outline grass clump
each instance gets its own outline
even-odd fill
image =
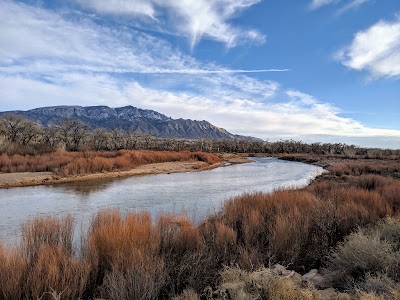
[[[398,285],[400,272],[400,230],[400,220],[396,218],[388,218],[376,225],[365,229],[360,228],[355,232],[346,237],[345,241],[338,245],[328,258],[326,272],[326,274],[332,285],[339,289],[353,292],[357,290],[384,296],[390,295],[395,290],[400,290]]]

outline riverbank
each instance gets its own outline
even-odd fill
[[[24,187],[28,186],[47,185],[91,181],[103,179],[111,179],[145,175],[158,174],[180,173],[189,172],[195,172],[212,169],[222,166],[222,162],[211,164],[204,162],[190,162],[174,162],[156,163],[138,166],[134,169],[123,171],[115,171],[82,175],[62,177],[50,172],[32,172],[12,173],[0,174],[0,188]]]
[[[399,179],[400,177],[400,161],[399,157],[395,156],[369,157],[361,155],[346,156],[340,155],[327,155],[305,154],[282,154],[274,156],[280,159],[290,161],[300,162],[319,166],[327,170],[328,172],[320,176],[325,179],[346,181],[348,176],[377,175]]]
[[[73,223],[70,217],[40,217],[26,222],[22,229],[23,238],[17,248],[3,251],[0,244],[0,270],[4,277],[4,291],[16,298],[39,298],[48,292],[61,293],[67,298],[135,299],[152,292],[151,299],[173,299],[182,293],[182,300],[205,298],[224,299],[233,295],[245,295],[241,298],[260,298],[263,294],[275,299],[332,300],[397,299],[400,249],[398,242],[400,203],[400,181],[371,173],[359,173],[383,171],[383,161],[378,165],[376,161],[370,165],[361,164],[337,169],[342,172],[324,175],[303,189],[278,190],[272,193],[247,193],[227,200],[221,209],[211,213],[200,223],[192,221],[189,217],[170,213],[161,214],[155,219],[148,213],[125,210],[120,213],[114,210],[100,211],[90,224],[90,228],[83,234],[85,243],[79,246],[84,255],[77,257],[72,242]],[[44,277],[36,276],[45,270],[53,276]],[[277,263],[291,268],[276,270]],[[228,270],[225,266],[237,266],[241,269]],[[384,290],[387,296],[374,295]],[[260,173],[254,172],[254,177],[262,177]],[[194,192],[190,197],[199,201]],[[394,161],[385,165],[387,169]],[[30,249],[21,253],[19,249]],[[265,266],[276,266],[270,270]],[[290,168],[285,172],[292,175]],[[156,195],[162,199],[162,192]],[[349,161],[343,160],[345,167]],[[30,253],[37,259],[31,259]]]
[[[216,168],[228,164],[238,164],[252,162],[245,155],[229,154],[221,154],[218,162],[211,163],[204,161],[177,161],[143,164],[129,170],[120,170],[97,172],[91,174],[69,175],[64,176],[57,174],[54,172],[24,172],[0,173],[0,188],[6,188],[32,186],[43,185],[50,185],[98,180],[103,179],[111,179],[145,175],[193,172],[208,170]]]

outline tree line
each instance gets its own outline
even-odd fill
[[[47,126],[42,126],[36,122],[15,114],[6,114],[0,117],[0,153],[17,154],[34,154],[62,149],[69,151],[112,151],[125,149],[130,150],[155,150],[178,151],[184,150],[220,153],[248,153],[285,154],[303,153],[322,155],[343,155],[348,156],[363,155],[373,157],[396,155],[400,155],[400,150],[392,150],[372,149],[339,143],[308,143],[292,140],[283,140],[271,142],[255,139],[235,139],[215,140],[204,138],[194,140],[163,137],[158,137],[151,133],[143,134],[133,131],[126,131],[118,129],[109,130],[103,129],[91,129],[77,119],[67,118]]]

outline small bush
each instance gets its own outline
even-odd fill
[[[22,225],[22,247],[30,261],[34,260],[36,258],[41,247],[46,245],[55,247],[59,246],[66,250],[71,255],[73,251],[73,234],[74,222],[71,215],[67,215],[61,219],[51,216],[37,217],[32,220],[28,221]]]
[[[377,287],[377,281],[388,276],[395,279],[400,273],[400,252],[395,249],[394,244],[384,237],[386,236],[391,238],[393,231],[388,229],[392,226],[390,219],[384,224],[382,223],[376,227],[367,230],[361,229],[347,237],[344,242],[337,247],[328,258],[326,273],[329,279],[334,286],[343,290],[355,290],[357,286],[371,286],[374,281]],[[392,222],[397,226],[398,222]],[[382,279],[380,282],[385,285]]]
[[[91,262],[92,268],[92,280],[91,285],[94,290],[99,284],[101,297],[113,299],[137,299],[150,300],[156,298],[165,282],[166,276],[163,259],[157,256],[160,242],[159,234],[154,226],[148,213],[130,213],[125,216],[114,210],[107,210],[99,213],[92,222],[88,238],[86,249],[86,257]]]
[[[363,281],[356,283],[356,288],[364,292],[371,294],[382,295],[389,298],[393,291],[399,290],[400,286],[397,285],[395,281],[386,274],[379,273],[375,275],[372,275],[368,273]]]

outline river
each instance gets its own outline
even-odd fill
[[[87,224],[97,211],[108,208],[118,208],[122,212],[136,210],[150,210],[153,216],[161,212],[187,213],[197,221],[203,219],[206,214],[215,212],[219,210],[224,200],[243,193],[257,191],[270,192],[277,188],[300,187],[307,185],[310,181],[323,172],[322,168],[316,166],[295,162],[284,161],[273,158],[252,158],[255,162],[244,164],[237,164],[200,172],[164,174],[139,176],[120,179],[84,182],[79,183],[4,189],[0,189],[0,241],[9,243],[17,240],[20,235],[20,227],[23,222],[37,215],[51,214],[57,216],[62,216],[69,212],[73,215],[77,224]]]

